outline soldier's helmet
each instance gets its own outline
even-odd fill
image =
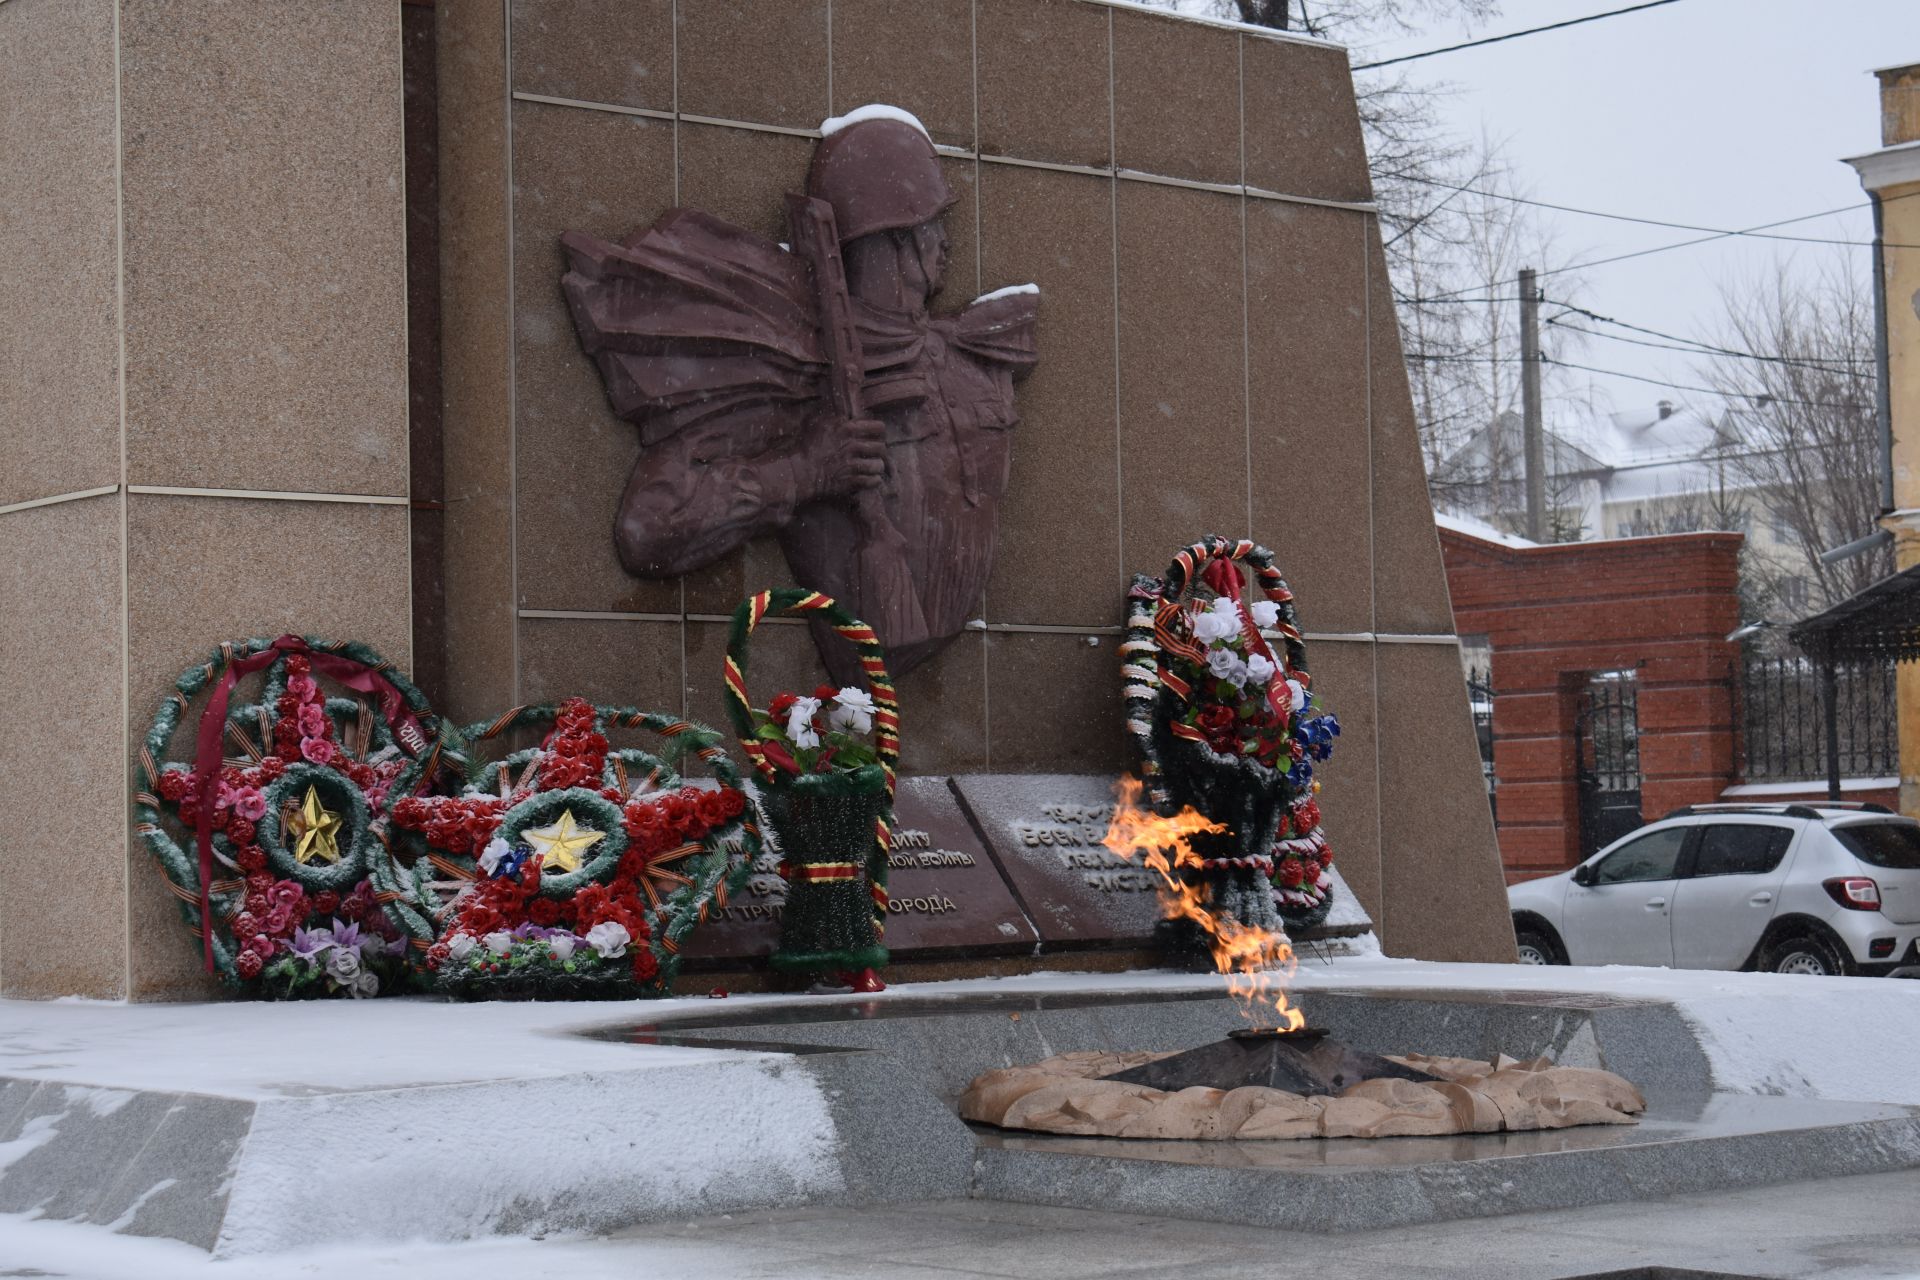
[[[826,200],[834,209],[838,236],[843,243],[878,231],[913,227],[938,217],[958,199],[941,172],[937,154],[923,127],[911,115],[897,108],[869,105],[824,122],[807,181],[808,194]]]

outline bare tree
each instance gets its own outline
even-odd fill
[[[1702,362],[1701,375],[1727,399],[1740,448],[1729,452],[1729,464],[1763,500],[1775,522],[1786,529],[1810,580],[1824,604],[1846,597],[1892,572],[1892,552],[1886,547],[1833,564],[1822,563],[1821,553],[1871,533],[1880,510],[1881,449],[1875,410],[1874,321],[1870,287],[1853,262],[1838,255],[1809,272],[1781,260],[1766,277],[1721,289],[1725,315],[1713,353]]]

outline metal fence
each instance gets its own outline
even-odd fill
[[[1483,776],[1490,805],[1494,810],[1497,822],[1497,782],[1494,771],[1493,738],[1492,728],[1494,693],[1490,679],[1490,670],[1485,668],[1470,668],[1465,672],[1470,705],[1480,752]]]
[[[1804,657],[1748,658],[1743,671],[1741,728],[1746,780],[1752,782],[1825,779],[1827,770],[1820,668]],[[1885,662],[1840,665],[1837,671],[1836,700],[1840,772],[1843,777],[1884,777],[1898,773],[1898,735],[1895,663]]]

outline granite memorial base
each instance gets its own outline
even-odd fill
[[[890,854],[885,942],[891,952],[890,981],[939,980],[1050,971],[1114,972],[1155,967],[1164,961],[1153,941],[1159,912],[1155,873],[1104,848],[1102,841],[1114,808],[1114,778],[1082,775],[970,775],[903,778],[899,785]],[[804,981],[769,972],[765,961],[777,943],[786,884],[776,872],[782,855],[771,841],[746,889],[717,910],[689,942],[678,992],[782,990]],[[1336,863],[1333,910],[1325,922],[1295,939],[1305,953],[1343,954],[1372,935],[1373,922],[1339,876]]]
[[[1008,1134],[962,1123],[954,1104],[969,1080],[994,1067],[1121,1045],[1163,1052],[1208,1043],[1241,1024],[1239,1006],[1212,989],[912,995],[584,1007],[395,1002],[381,1010],[329,1009],[331,1016],[382,1014],[378,1059],[403,1077],[322,1082],[337,1073],[313,1010],[231,1008],[224,1035],[247,1037],[265,1014],[295,1030],[246,1060],[274,1083],[242,1085],[221,1074],[218,1043],[188,1088],[153,1062],[179,1061],[177,1016],[162,1006],[118,1008],[112,1070],[54,1038],[9,1046],[0,1087],[0,1210],[92,1222],[121,1232],[177,1238],[226,1256],[342,1242],[606,1231],[637,1223],[766,1208],[899,1202],[963,1196],[1151,1214],[1177,1203],[1186,1216],[1327,1233],[1920,1167],[1920,1111],[1899,1106],[1718,1093],[1696,1036],[1670,1004],[1537,992],[1306,992],[1309,1019],[1359,1048],[1487,1059],[1499,1052],[1615,1071],[1642,1086],[1649,1106],[1637,1125],[1440,1137],[1192,1143]],[[313,1194],[311,1167],[333,1168],[324,1197]],[[447,1057],[449,1038],[485,1050]]]

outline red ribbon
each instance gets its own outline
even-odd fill
[[[1202,581],[1220,596],[1233,600],[1250,651],[1266,658],[1274,667],[1273,673],[1268,682],[1266,698],[1269,705],[1283,725],[1289,722],[1292,705],[1291,695],[1284,690],[1288,673],[1285,665],[1277,660],[1254,622],[1242,596],[1242,583],[1238,569],[1230,559],[1217,558],[1209,562],[1202,574]]]
[[[200,787],[197,838],[199,865],[199,901],[205,968],[215,973],[210,885],[214,866],[213,827],[224,755],[222,746],[232,689],[240,678],[269,666],[285,654],[307,654],[313,670],[354,691],[374,695],[384,718],[403,748],[416,755],[427,746],[427,735],[397,688],[369,665],[333,654],[315,650],[299,636],[282,635],[267,648],[244,658],[230,658],[204,709],[199,725],[195,764]]]

